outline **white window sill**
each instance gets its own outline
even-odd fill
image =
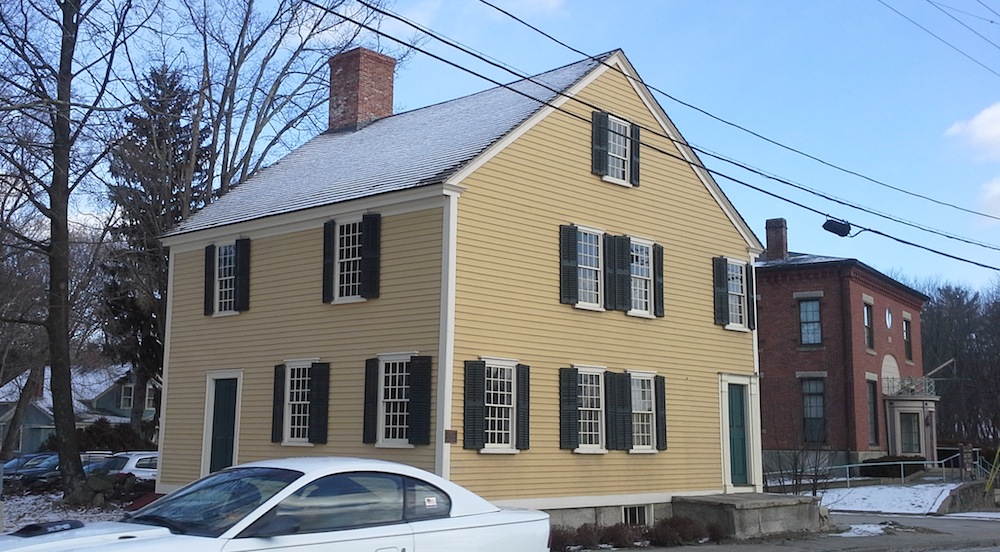
[[[235,316],[240,314],[240,312],[238,311],[220,311],[213,313],[212,317],[222,317]]]
[[[655,454],[659,452],[658,450],[654,449],[631,449],[627,452],[630,454]]]
[[[280,446],[293,447],[314,447],[315,445],[306,441],[283,441]]]
[[[600,305],[588,303],[579,303],[575,304],[575,308],[585,310],[599,312],[605,312],[606,309]]]
[[[743,324],[734,324],[730,323],[725,326],[726,331],[727,330],[743,332],[750,332],[752,331]]]
[[[604,175],[602,177],[602,181],[618,185],[629,188],[631,188],[634,186],[632,184],[624,180],[615,177]]]
[[[629,310],[626,315],[639,318],[652,319],[657,318],[651,313],[647,311],[635,310]]]
[[[408,442],[379,442],[374,444],[375,448],[396,449],[411,449],[416,447]]]
[[[479,450],[479,454],[488,454],[509,455],[518,454],[521,452],[517,449],[499,448],[484,448]]]
[[[343,304],[360,303],[367,302],[367,299],[359,296],[348,297],[338,298],[328,304],[336,305]]]
[[[577,448],[572,451],[576,454],[593,454],[597,455],[602,454],[607,454],[609,450],[602,448]]]

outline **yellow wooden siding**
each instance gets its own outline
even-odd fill
[[[361,443],[365,360],[379,353],[416,351],[433,357],[435,380],[438,360],[442,209],[382,217],[381,277],[380,298],[358,303],[334,305],[322,304],[322,220],[312,230],[251,240],[250,310],[233,316],[207,317],[203,315],[203,251],[175,254],[170,355],[161,481],[169,486],[184,483],[200,476],[207,370],[243,370],[238,460],[242,462],[281,456],[316,455],[358,455],[407,462],[430,470],[434,467],[433,445],[400,450],[379,448]],[[286,447],[270,442],[273,366],[287,359],[316,358],[331,365],[328,444],[309,447]]]
[[[712,256],[727,255],[747,259],[747,244],[688,164],[643,146],[641,153],[641,187],[631,188],[605,182],[590,172],[591,109],[569,100],[563,107],[584,117],[585,122],[560,112],[552,113],[466,179],[459,210],[453,427],[462,428],[464,361],[484,355],[514,358],[531,366],[531,448],[516,455],[489,455],[452,447],[451,478],[493,500],[715,490],[722,488],[719,397],[719,372],[753,374],[753,345],[751,333],[724,330],[713,324]],[[558,369],[575,364],[606,366],[610,371],[653,370],[666,377],[668,451],[636,455],[616,450],[603,455],[582,455],[559,449]],[[559,303],[559,225],[571,223],[599,228],[611,233],[650,239],[665,247],[665,318],[653,320],[626,316],[622,311],[592,312]],[[578,97],[643,126],[656,129],[659,125],[624,78],[610,71],[588,86]],[[676,146],[646,130],[641,140],[679,156]]]

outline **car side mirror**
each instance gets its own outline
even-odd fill
[[[297,533],[300,528],[300,524],[296,516],[277,516],[271,515],[264,518],[253,524],[239,535],[238,538],[254,537],[255,538],[268,538],[289,535]]]

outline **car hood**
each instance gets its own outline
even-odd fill
[[[15,536],[11,534],[0,535],[0,550],[23,552],[43,552],[54,551],[65,552],[106,550],[110,552],[122,552],[131,551],[154,552],[183,549],[187,552],[213,550],[213,546],[205,546],[218,539],[175,535],[163,527],[117,522],[102,522],[85,524],[81,527],[62,530],[60,522],[44,523],[45,530],[40,534],[32,536]]]

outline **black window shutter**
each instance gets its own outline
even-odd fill
[[[616,277],[615,304],[616,310],[628,311],[631,307],[631,240],[626,236],[615,236],[614,264]],[[611,259],[611,257],[606,257],[606,259]]]
[[[412,356],[409,362],[409,420],[408,435],[409,443],[413,445],[429,445],[431,433],[431,400],[432,358],[428,356]]]
[[[665,397],[665,378],[662,376],[654,376],[655,417],[656,450],[667,450],[666,410]]]
[[[604,308],[608,310],[618,310],[618,288],[620,283],[617,277],[617,248],[618,244],[615,236],[606,233],[603,237],[603,252],[604,258],[603,262]]]
[[[380,283],[380,228],[381,214],[365,214],[362,219],[362,235],[360,295],[364,298],[378,298]]]
[[[464,449],[479,450],[485,448],[485,377],[486,365],[485,361],[465,361],[464,431]]]
[[[634,187],[638,187],[640,183],[640,147],[641,143],[640,138],[640,127],[636,124],[632,123],[630,126],[630,149],[629,153],[630,157],[630,167],[629,178],[630,182]]]
[[[516,367],[516,424],[515,447],[519,450],[525,450],[529,449],[530,440],[529,438],[530,416],[530,370],[529,366],[519,363]]]
[[[329,220],[324,223],[323,231],[322,288],[322,299],[324,303],[331,303],[334,299],[335,280],[336,274],[335,268],[336,250],[336,234],[337,226],[335,220]]]
[[[205,247],[205,265],[204,294],[204,314],[209,317],[215,313],[215,307],[216,251],[215,245],[209,245]]]
[[[273,402],[272,405],[272,427],[271,442],[279,443],[283,441],[284,431],[284,418],[283,420],[285,393],[284,387],[285,381],[285,364],[274,366]]]
[[[310,443],[319,444],[327,444],[329,408],[329,393],[330,363],[312,363],[309,372],[309,418],[308,439]]]
[[[653,244],[653,286],[654,316],[659,317],[665,317],[664,298],[664,249],[662,245]]]
[[[564,304],[576,304],[578,300],[578,279],[577,250],[578,244],[577,227],[573,225],[560,225],[560,302]]]
[[[592,173],[603,176],[608,174],[608,114],[604,112],[594,111],[592,114]]]
[[[715,324],[726,326],[729,322],[728,287],[728,260],[724,257],[714,257],[713,262],[714,302],[714,316]]]
[[[235,268],[234,311],[247,311],[250,307],[250,239],[242,238],[235,241]]]
[[[375,358],[366,359],[365,368],[365,378],[363,408],[363,443],[373,444],[377,442],[378,420],[378,390],[379,380],[378,376],[379,368],[379,360]]]
[[[604,376],[606,400],[606,433],[608,450],[628,450],[632,448],[633,439],[632,430],[631,381],[629,374],[624,374],[605,372]]]
[[[752,265],[749,264],[744,267],[744,275],[746,294],[746,322],[747,328],[752,330],[756,328],[756,303]]]
[[[560,415],[560,449],[575,449],[579,447],[578,373],[577,368],[559,368]]]

